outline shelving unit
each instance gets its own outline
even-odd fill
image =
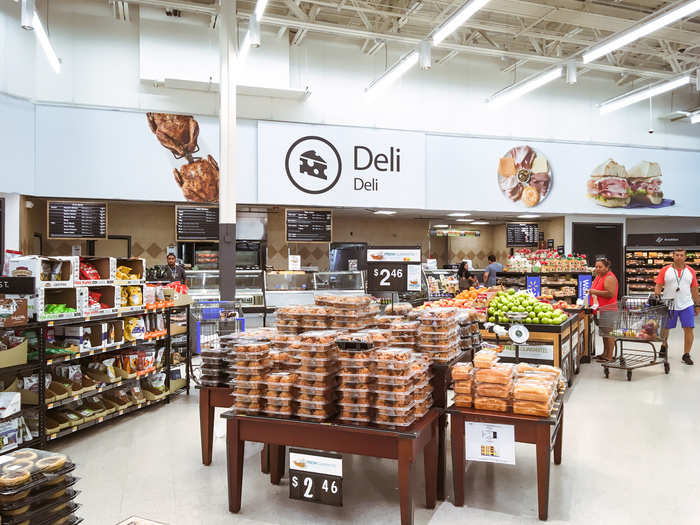
[[[655,285],[654,280],[661,269],[665,266],[673,263],[672,253],[675,248],[666,248],[662,249],[658,248],[647,250],[628,247],[625,256],[625,282],[628,295],[649,293],[654,291]],[[695,268],[700,268],[700,249],[695,250],[688,250],[686,264]]]
[[[557,300],[561,299],[571,303],[574,303],[578,297],[579,275],[592,275],[588,272],[534,272],[530,273],[514,272],[499,272],[497,275],[497,283],[509,288],[522,289],[527,289],[527,277],[540,277],[540,286],[542,295],[551,295]],[[548,288],[552,288],[551,293],[546,293]]]
[[[23,405],[23,409],[30,407],[38,407],[38,437],[29,442],[22,443],[20,447],[30,447],[44,448],[48,442],[114,419],[141,409],[169,402],[169,398],[178,391],[171,392],[170,374],[174,367],[171,362],[171,352],[176,348],[184,355],[185,384],[179,391],[186,391],[189,395],[190,347],[190,306],[186,305],[154,309],[146,308],[135,311],[124,311],[110,315],[95,315],[42,322],[33,322],[18,328],[24,330],[36,330],[38,338],[38,361],[0,369],[0,373],[4,376],[32,373],[38,373],[39,382],[38,405]],[[45,381],[50,366],[71,362],[78,362],[86,358],[135,349],[153,349],[164,346],[162,367],[130,378],[124,378],[112,383],[105,382],[99,383],[97,387],[59,400],[47,403]],[[110,321],[126,317],[135,317],[154,313],[165,314],[166,336],[84,350],[76,354],[47,358],[47,331],[57,326],[74,326],[97,321]],[[52,410],[68,405],[73,402],[101,394],[118,388],[140,383],[140,381],[161,372],[165,373],[166,394],[160,399],[148,400],[141,403],[127,406],[114,412],[54,433],[46,433],[46,418]],[[176,312],[183,312],[188,323],[186,333],[171,336],[171,315]]]

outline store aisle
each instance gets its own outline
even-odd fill
[[[111,525],[134,514],[173,525],[252,523],[306,524],[311,523],[399,523],[395,461],[347,456],[345,460],[345,507],[335,508],[289,500],[286,477],[281,486],[272,486],[259,470],[259,445],[247,445],[242,511],[238,516],[227,513],[224,429],[223,421],[217,421],[213,465],[202,467],[200,458],[197,395],[177,397],[170,405],[150,410],[56,443],[53,448],[69,454],[76,461],[81,482],[81,514],[89,524]],[[661,366],[636,371],[630,384],[622,372],[612,373],[610,380],[603,379],[599,364],[584,365],[566,404],[563,465],[551,467],[549,523],[682,524],[697,523],[697,500],[700,484],[696,469],[700,459],[697,437],[700,433],[700,365],[691,367],[680,364],[681,331],[673,331],[670,376],[664,375]],[[459,522],[498,524],[537,522],[534,446],[518,445],[516,466],[471,464],[466,475],[465,508],[452,506],[451,475],[448,471],[448,500],[430,511],[423,507],[422,460],[415,467],[416,524],[449,524]]]

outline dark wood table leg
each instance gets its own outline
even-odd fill
[[[408,439],[398,439],[398,447],[399,451],[398,466],[401,524],[404,525],[413,525],[414,521],[414,513],[412,497],[412,442]]]
[[[550,468],[550,455],[551,451],[550,446],[551,441],[549,425],[539,424],[537,430],[536,448],[537,464],[538,507],[538,515],[540,520],[547,520],[548,514],[549,484]]]
[[[451,439],[452,461],[453,480],[454,492],[454,505],[460,507],[464,505],[464,483],[465,461],[465,430],[464,419],[458,415],[451,414]]]
[[[202,463],[207,466],[211,464],[212,460],[213,437],[214,415],[214,408],[211,404],[211,393],[209,389],[203,387],[199,392],[200,435],[201,443]]]
[[[429,510],[435,508],[437,498],[438,482],[438,459],[437,455],[438,433],[438,428],[441,424],[436,420],[432,425],[432,434],[430,442],[424,447],[424,469],[426,497],[426,506]]]
[[[281,445],[269,444],[270,464],[270,480],[272,484],[279,485],[285,471],[285,446]]]
[[[447,413],[440,414],[438,425],[438,439],[437,490],[437,498],[442,501],[446,499],[445,491],[446,475],[446,440],[447,418]]]
[[[236,419],[228,419],[226,440],[227,450],[227,468],[229,499],[229,511],[235,513],[239,511],[241,507],[243,476],[244,450],[245,442],[240,439],[240,422]]]
[[[560,409],[560,420],[557,434],[555,439],[554,448],[554,463],[557,465],[561,464],[562,452],[563,437],[564,415],[564,408],[563,403]]]
[[[261,472],[264,474],[269,474],[270,472],[269,449],[269,445],[265,443],[261,452]]]

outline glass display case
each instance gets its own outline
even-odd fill
[[[265,296],[265,300],[268,307],[274,308],[282,306],[301,304],[314,304],[314,274],[310,272],[298,271],[268,271],[264,273]]]
[[[189,294],[195,301],[200,300],[219,300],[219,270],[186,270],[187,285],[189,289]]]
[[[425,269],[424,273],[426,281],[428,300],[435,300],[441,298],[451,298],[455,296],[459,293],[459,281],[456,271],[451,269]]]
[[[313,274],[314,282],[314,289],[317,291],[331,291],[340,295],[356,295],[365,293],[364,273],[360,271],[340,271],[336,272],[317,272]]]
[[[247,306],[264,306],[264,273],[260,270],[237,270],[235,278],[236,286],[236,300],[240,301],[245,311]]]

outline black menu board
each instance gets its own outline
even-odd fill
[[[210,206],[176,206],[176,236],[178,241],[215,241],[219,239],[219,208]]]
[[[48,201],[48,210],[47,215],[49,239],[107,239],[107,203],[101,202]]]
[[[537,224],[527,223],[510,223],[506,225],[507,229],[507,247],[522,247],[537,246],[538,240],[539,228]]]
[[[286,234],[287,242],[330,242],[332,231],[332,212],[329,210],[314,210],[286,209]]]

